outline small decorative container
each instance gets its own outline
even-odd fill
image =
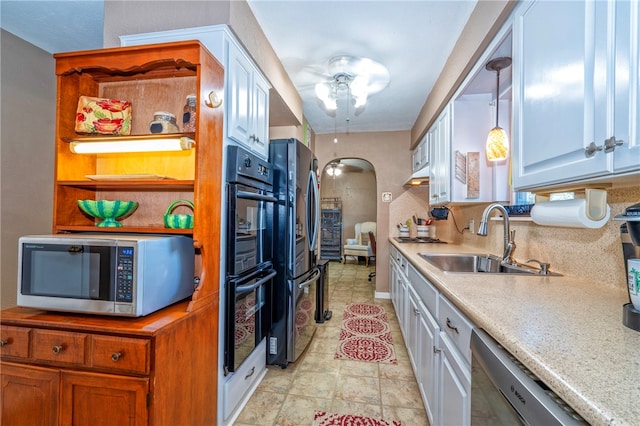
[[[402,238],[409,238],[410,236],[409,228],[407,227],[401,227],[403,228],[399,228],[399,237]]]
[[[416,236],[420,238],[425,238],[430,236],[430,226],[424,225],[416,225]]]
[[[113,200],[78,200],[77,202],[79,207],[82,211],[90,216],[103,220],[95,225],[98,227],[122,227],[122,224],[116,220],[122,218],[123,218],[133,213],[138,208],[138,202],[133,201]]]
[[[169,112],[159,111],[154,113],[154,117],[150,124],[150,133],[154,134],[175,133],[179,133],[179,128],[177,124],[175,115]]]
[[[194,220],[193,215],[189,214],[172,214],[174,209],[180,206],[184,206],[189,207],[193,212],[194,208],[194,204],[188,200],[176,200],[170,204],[164,216],[164,224],[165,228],[176,229],[189,229],[193,228],[194,224]]]
[[[100,98],[80,95],[76,113],[75,128],[76,133],[97,134],[122,135],[129,135],[131,131],[131,116],[132,106],[131,101]]]
[[[195,132],[196,126],[196,103],[197,99],[195,94],[191,94],[186,97],[186,102],[183,111],[183,132]]]

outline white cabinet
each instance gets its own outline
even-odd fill
[[[403,336],[406,334],[406,328],[407,320],[406,315],[408,300],[408,283],[407,272],[408,262],[396,249],[392,248],[391,253],[391,268],[392,272],[390,274],[391,297],[401,329]]]
[[[394,303],[409,356],[430,423],[434,425],[470,425],[471,360],[470,337],[473,324],[461,313],[412,265],[406,263],[406,259],[392,246],[391,257],[392,299]]]
[[[440,336],[440,348],[441,352],[440,375],[438,386],[438,390],[439,404],[438,409],[440,417],[438,424],[445,425],[470,425],[470,409],[471,371],[469,366],[463,360],[460,354],[454,347],[451,341],[445,333],[441,331]]]
[[[429,187],[429,204],[433,206],[445,204],[451,201],[450,194],[450,187],[451,169],[450,165],[451,151],[451,135],[450,104],[448,104],[441,113],[436,121],[427,133],[427,137],[429,149],[430,166]]]
[[[434,425],[438,424],[437,419],[436,392],[440,368],[439,365],[440,359],[437,352],[439,345],[439,335],[440,327],[434,315],[437,311],[438,293],[434,286],[418,273],[413,266],[409,264],[409,310],[408,315],[412,318],[408,321],[409,327],[409,332],[406,338],[409,355],[412,362],[416,378],[430,424]]]
[[[429,153],[428,138],[426,134],[425,135],[419,144],[412,152],[412,172],[415,172],[425,167],[429,164]]]
[[[640,170],[640,150],[637,133],[639,92],[638,83],[638,58],[639,47],[638,22],[639,12],[637,2],[609,1],[590,2],[557,2],[535,1],[528,2],[517,8],[514,26],[514,166],[513,177],[515,190],[535,188],[547,185],[571,183]]]
[[[268,113],[269,85],[243,51],[234,43],[229,43],[228,64],[229,73],[227,93],[229,106],[227,120],[227,136],[266,159],[268,158]]]
[[[189,40],[199,40],[216,58],[225,67],[225,87],[224,96],[222,100],[225,111],[224,119],[225,135],[225,143],[238,143],[266,160],[269,152],[269,95],[270,85],[250,58],[230,30],[226,25],[207,26],[142,34],[129,35],[120,37],[123,46]]]

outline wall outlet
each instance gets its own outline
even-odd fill
[[[475,223],[473,219],[471,219],[470,221],[469,219],[468,226],[469,232],[473,234],[475,231],[474,227]]]

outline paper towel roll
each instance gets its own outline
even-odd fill
[[[536,224],[548,226],[570,227],[579,228],[601,228],[608,220],[610,216],[610,207],[606,204],[606,213],[602,219],[596,221],[588,218],[586,212],[586,199],[582,198],[580,199],[564,200],[536,203],[531,210],[531,218]]]

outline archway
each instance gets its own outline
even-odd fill
[[[321,259],[338,260],[342,258],[342,248],[348,239],[355,238],[355,224],[365,222],[376,222],[377,214],[377,186],[375,168],[369,161],[358,158],[337,158],[328,162],[321,174],[321,196],[322,206],[321,221],[325,218],[321,225],[322,231],[320,253]],[[335,226],[335,220],[339,220],[339,228]]]

